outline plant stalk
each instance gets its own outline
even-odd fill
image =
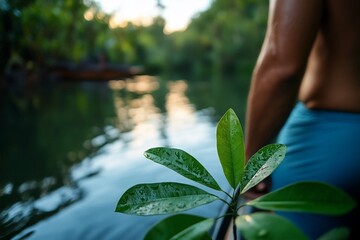
[[[235,223],[236,216],[233,216],[233,221],[232,225],[234,226],[232,226],[233,232],[233,239],[236,240],[237,240],[237,231]]]

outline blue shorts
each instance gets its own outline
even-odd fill
[[[321,181],[334,185],[344,190],[354,197],[359,203],[360,195],[360,114],[344,112],[324,110],[310,110],[303,103],[299,102],[294,108],[282,130],[279,134],[277,142],[286,145],[288,150],[284,160],[272,175],[272,190],[274,190],[295,182],[308,180]],[[308,214],[284,212],[277,213],[287,218],[297,225],[313,240],[323,233],[335,227],[346,226],[360,230],[358,216],[352,220],[354,213],[341,217],[331,217]],[[356,211],[359,215],[358,207]]]

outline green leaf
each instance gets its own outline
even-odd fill
[[[349,239],[350,235],[350,232],[348,228],[344,227],[339,227],[341,228],[335,228],[327,232],[317,239],[318,240],[345,240]]]
[[[210,218],[209,218],[193,225],[184,230],[173,237],[172,236],[171,240],[211,240],[209,233],[210,228],[212,227],[214,223],[214,219]]]
[[[284,159],[286,152],[286,146],[281,144],[271,144],[262,148],[255,153],[249,160],[245,167],[242,179],[241,180],[241,186],[242,188],[241,193],[245,192],[260,182],[274,171],[282,161]]]
[[[284,187],[275,191],[274,191],[247,203],[247,204],[261,209],[272,210],[294,211],[314,213],[329,215],[339,215],[348,212],[355,207],[356,203],[348,194],[336,187],[320,182],[299,182]]]
[[[216,134],[217,142],[217,149],[219,158],[226,178],[230,185],[235,189],[239,183],[244,169],[245,161],[245,156],[244,141],[242,129],[240,122],[234,111],[230,108],[222,117],[219,122],[217,126]]]
[[[185,177],[192,180],[216,190],[221,190],[218,184],[207,170],[192,156],[183,150],[159,147],[157,148],[152,148],[148,150],[144,153],[145,157],[155,162],[163,165],[175,171]]]
[[[220,198],[205,191],[193,186],[179,183],[165,182],[162,183],[142,184],[136,185],[127,190],[121,197],[118,203],[115,211],[129,214],[144,215],[150,215],[165,214],[179,212],[212,202]]]
[[[206,219],[204,218],[199,216],[184,214],[177,214],[179,215],[174,215],[164,219],[163,220],[159,222],[148,231],[144,239],[145,240],[167,240],[171,238],[177,234],[191,226],[204,220]]]
[[[262,239],[271,240],[287,239],[298,240],[308,240],[307,236],[297,227],[287,220],[281,217],[274,214],[268,213],[256,213],[249,215],[245,215],[237,217],[235,223],[237,227],[240,231],[242,235],[245,239],[258,240]]]

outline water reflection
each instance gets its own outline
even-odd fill
[[[142,154],[146,149],[156,146],[168,146],[180,148],[190,152],[211,170],[215,178],[224,180],[218,170],[220,166],[216,156],[215,143],[215,124],[223,111],[217,112],[213,101],[229,102],[229,96],[238,94],[238,90],[219,92],[204,83],[190,84],[184,80],[167,81],[150,76],[139,76],[125,81],[111,81],[105,84],[93,83],[65,85],[61,84],[52,89],[38,89],[30,97],[16,96],[9,92],[5,95],[1,95],[1,116],[7,116],[1,119],[0,156],[1,215],[0,238],[13,236],[21,232],[17,237],[27,236],[31,239],[65,239],[104,239],[138,239],[154,223],[161,217],[144,218],[113,213],[115,205],[121,193],[131,186],[140,182],[173,181],[188,182],[163,167],[147,162]],[[222,203],[215,203],[210,211],[202,209],[194,210],[203,215],[216,216]],[[240,104],[234,101],[231,105]]]
[[[0,94],[0,126],[1,130],[0,141],[0,222],[0,237],[9,237],[21,229],[57,212],[63,208],[81,199],[84,195],[82,190],[77,185],[76,179],[71,176],[71,169],[86,157],[97,152],[101,145],[86,140],[101,134],[106,135],[104,125],[111,120],[111,95],[105,84],[85,84],[83,85],[59,85],[56,89],[46,86],[26,92],[9,90]],[[95,175],[96,171],[92,170],[84,173],[82,177]],[[99,106],[108,102],[105,106]]]
[[[187,117],[191,116],[194,111],[194,108],[189,101],[188,97],[185,94],[188,87],[187,83],[183,80],[179,80],[174,82],[169,82],[168,85],[169,92],[166,98],[166,108],[168,115],[169,120],[174,119],[176,119],[190,121],[192,120]]]
[[[155,77],[149,76],[138,76],[133,79],[129,79],[126,81],[110,81],[109,84],[110,88],[114,91],[114,103],[116,110],[116,114],[118,118],[118,124],[117,126],[121,132],[125,132],[133,129],[137,125],[145,121],[150,114],[159,112],[157,108],[154,105],[154,99],[151,93],[159,88],[159,84]]]

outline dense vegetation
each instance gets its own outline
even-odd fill
[[[179,70],[183,72],[199,74],[216,74],[225,72],[238,73],[244,71],[249,72],[253,65],[264,35],[267,15],[267,2],[256,0],[214,0],[210,8],[194,17],[187,30],[170,34],[164,34],[165,21],[160,15],[153,19],[152,25],[144,26],[138,26],[132,23],[119,27],[115,27],[112,14],[104,13],[94,1],[90,0],[79,1],[75,0],[54,1],[40,0],[2,0],[0,4],[0,29],[1,35],[0,42],[2,53],[0,57],[1,73],[12,64],[19,64],[28,70],[42,68],[57,63],[78,63],[96,58],[101,55],[106,55],[107,61],[119,63],[142,65],[148,72],[153,73],[164,71]]]

